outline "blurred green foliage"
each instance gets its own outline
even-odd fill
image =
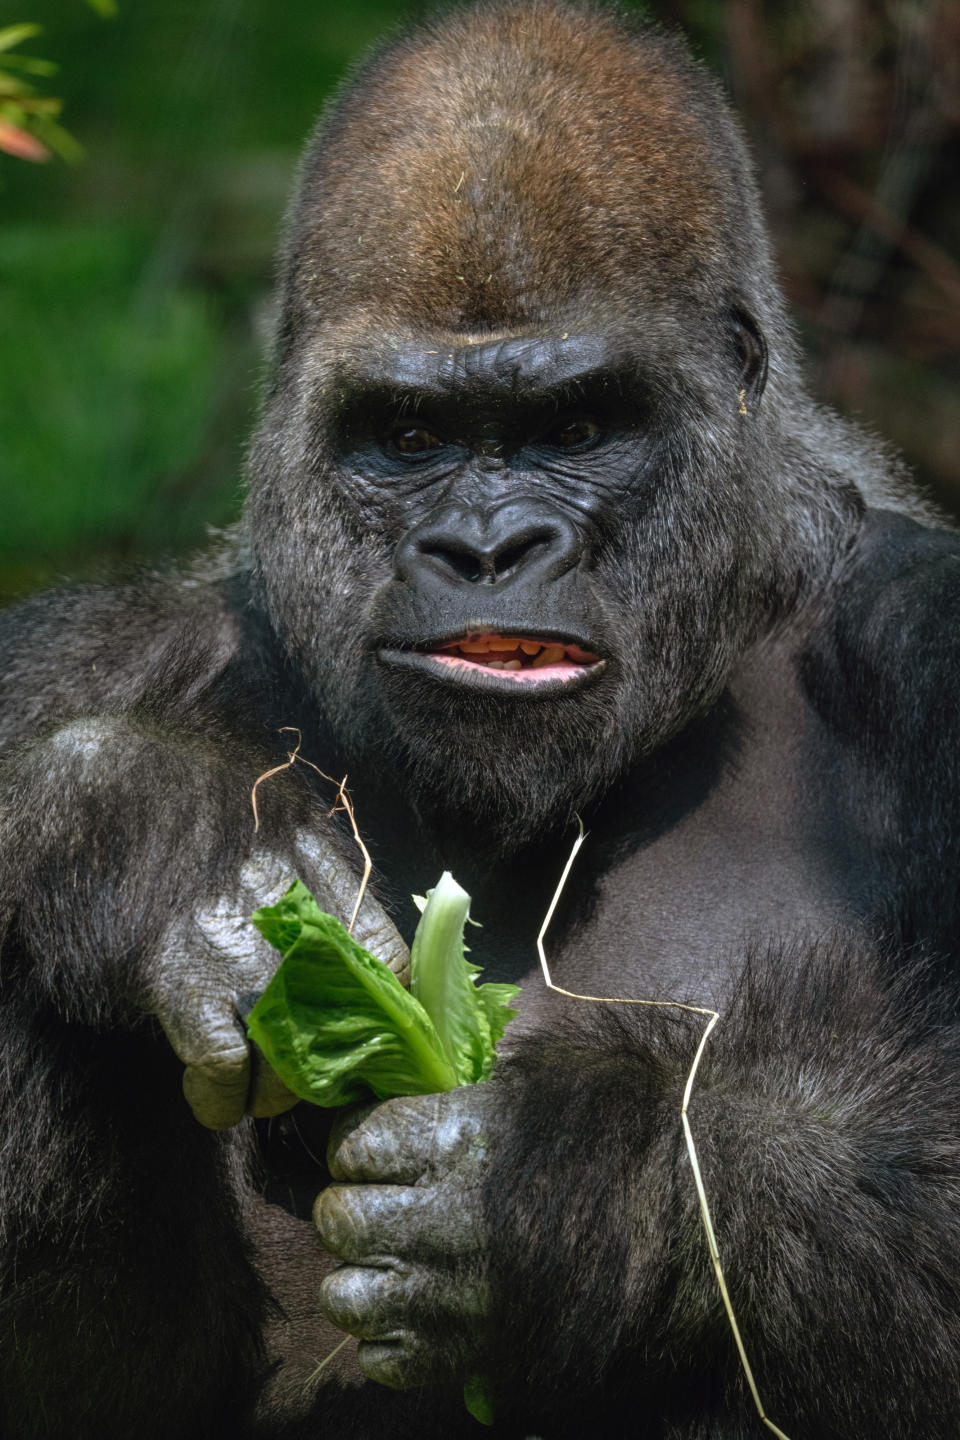
[[[25,54],[18,47],[40,33],[40,27],[29,23],[0,27],[0,151],[24,159],[40,163],[56,152],[66,159],[79,159],[81,152],[73,138],[56,123],[62,103],[58,98],[42,94],[36,82],[38,78],[46,79],[57,72],[56,64],[41,57]]]
[[[0,152],[0,599],[66,575],[100,573],[202,544],[206,527],[235,517],[244,442],[252,420],[268,326],[272,255],[297,153],[325,98],[364,47],[403,17],[427,7],[394,0],[283,0],[119,0],[77,0],[0,0],[0,28],[32,21],[43,28],[28,48],[59,66],[55,77],[32,76],[40,93],[63,97],[63,124],[86,151],[83,163],[32,165]],[[960,11],[943,0],[651,0],[647,10],[666,25],[682,24],[699,55],[724,76],[753,141],[790,299],[810,350],[814,382],[825,399],[876,422],[901,445],[947,504],[960,497],[960,425],[954,393],[960,373],[960,273],[951,254],[960,218],[955,176],[960,136]]]
[[[61,552],[73,544],[95,548],[110,532],[148,536],[166,527],[166,511],[175,505],[178,525],[196,530],[204,517],[188,483],[192,466],[204,443],[224,356],[216,308],[202,291],[185,286],[151,290],[142,279],[149,251],[143,234],[129,227],[84,224],[63,232],[26,224],[0,228],[0,273],[24,280],[0,293],[0,331],[16,338],[15,357],[2,385],[3,467],[27,482],[4,489],[4,548],[21,539]]]
[[[340,11],[311,0],[287,0],[282,10],[253,0],[128,0],[106,21],[74,0],[24,0],[20,17],[41,24],[43,53],[60,66],[53,87],[64,99],[64,122],[85,148],[84,163],[34,165],[0,154],[0,599],[66,575],[100,574],[202,543],[208,523],[224,524],[235,515],[244,441],[252,419],[267,325],[272,257],[296,155],[322,103],[359,49],[397,20],[402,6],[389,0]]]

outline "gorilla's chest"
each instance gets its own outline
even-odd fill
[[[885,882],[876,838],[886,793],[807,703],[790,664],[782,656],[768,655],[739,677],[728,720],[710,722],[673,751],[668,764],[625,787],[598,816],[569,881],[570,894],[548,933],[546,944],[554,983],[589,994],[721,1003],[725,983],[749,949],[870,923],[873,899]],[[509,914],[500,914],[478,944],[490,958],[497,977],[524,978],[527,1019],[535,1020],[541,978],[532,936],[518,947]]]

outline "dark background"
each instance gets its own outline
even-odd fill
[[[264,343],[269,329],[272,252],[298,150],[322,103],[361,49],[402,17],[426,9],[385,0],[120,0],[117,18],[101,19],[80,0],[0,0],[0,25],[39,21],[45,33],[19,48],[61,62],[60,74],[37,85],[65,99],[63,122],[87,150],[83,163],[34,165],[0,153],[0,600],[68,575],[102,574],[201,545],[207,525],[235,517],[244,442],[255,411]],[[960,270],[955,259],[960,228],[960,6],[939,0],[661,0],[640,8],[666,25],[682,25],[698,54],[723,77],[752,139],[788,294],[808,353],[816,394],[882,431],[904,453],[940,503],[960,513]]]

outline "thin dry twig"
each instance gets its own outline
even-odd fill
[[[577,855],[587,835],[580,821],[580,828],[537,938],[536,944],[545,983],[548,989],[574,1000],[603,1004],[617,1004],[676,1009],[709,1017],[688,1074],[681,1107],[681,1121],[710,1255],[721,1296],[746,1380],[760,1420],[780,1440],[790,1440],[766,1415],[746,1352],[726,1282],[688,1114],[694,1082],[709,1036],[722,1017],[716,1010],[675,1001],[664,1001],[619,997],[601,997],[572,992],[554,984],[551,978],[543,943],[545,935]]]
[[[354,1337],[350,1335],[346,1335],[343,1340],[320,1361],[303,1383],[303,1394],[311,1395],[322,1372],[327,1365]]]
[[[273,776],[294,766],[298,761],[310,767],[322,778],[337,787],[337,794],[330,815],[342,811],[347,814],[352,830],[354,839],[363,857],[364,867],[361,881],[347,932],[352,934],[372,870],[372,859],[359,831],[352,802],[346,787],[347,775],[339,783],[313,762],[301,755],[302,733],[298,727],[282,726],[278,733],[291,733],[297,736],[296,746],[289,751],[287,761],[268,770],[258,777],[252,788],[250,797],[254,818],[254,833],[259,830],[259,814],[257,802],[257,790],[262,783]]]

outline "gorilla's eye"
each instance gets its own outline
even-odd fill
[[[557,425],[544,436],[544,443],[557,448],[569,450],[588,446],[597,441],[602,434],[601,427],[591,419],[581,417],[571,420],[566,420]]]
[[[437,435],[423,427],[398,427],[389,437],[391,446],[403,456],[418,456],[441,449],[444,443]]]

